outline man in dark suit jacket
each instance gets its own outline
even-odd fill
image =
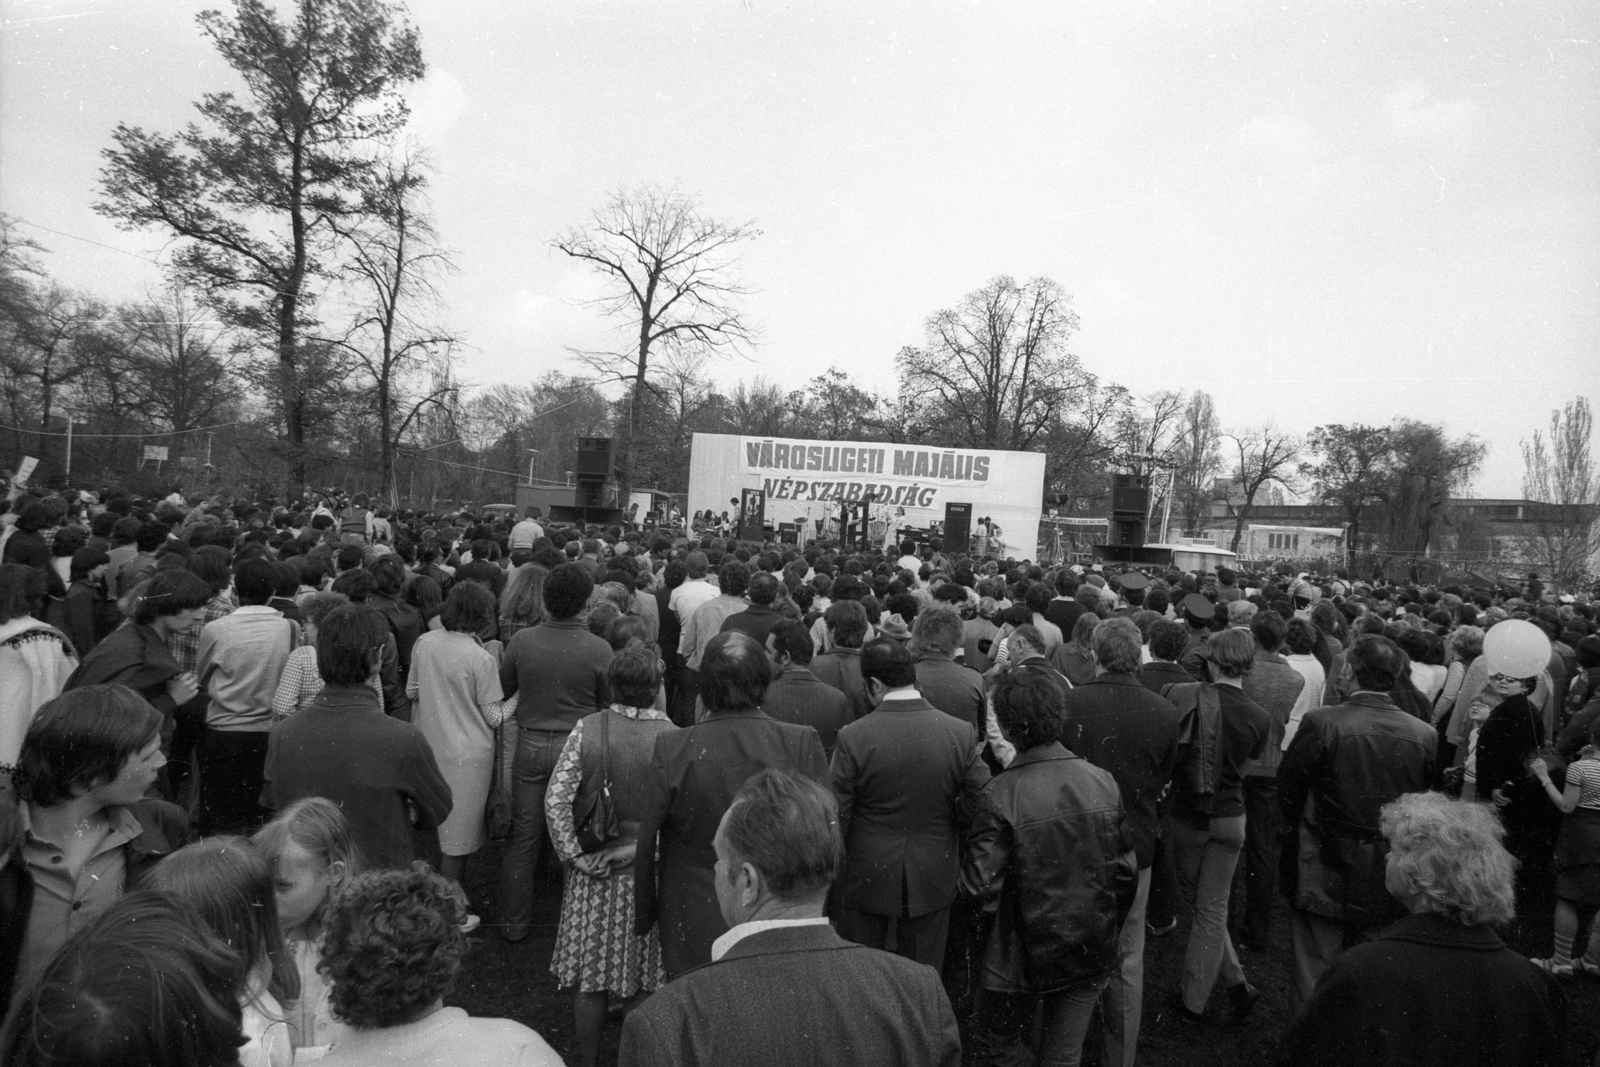
[[[956,609],[940,604],[920,612],[914,620],[912,646],[915,663],[917,689],[928,702],[943,712],[970,723],[978,730],[984,729],[986,708],[984,678],[976,671],[954,660],[954,653],[963,643],[963,624]]]
[[[809,669],[813,656],[813,646],[809,631],[800,621],[784,619],[776,626],[766,638],[766,650],[776,676],[766,693],[761,709],[775,720],[815,728],[827,757],[831,760],[839,730],[853,720],[849,699],[840,691],[819,680]]]
[[[635,865],[636,933],[643,937],[658,920],[664,965],[669,979],[709,961],[713,941],[727,930],[713,891],[712,841],[719,822],[741,784],[758,771],[771,767],[793,770],[825,785],[829,768],[816,730],[771,719],[759,707],[771,682],[771,667],[763,648],[742,633],[720,633],[709,642],[700,670],[700,692],[708,717],[694,726],[660,735],[656,740]]]
[[[887,1063],[958,1067],[961,1043],[953,1010],[934,970],[839,938],[823,915],[828,888],[838,869],[842,848],[836,807],[826,789],[795,773],[768,769],[745,781],[721,818],[712,845],[716,857],[714,891],[726,931],[711,948],[711,962],[667,983],[628,1016],[623,1026],[618,1061],[622,1067],[683,1067],[706,1064],[740,1064],[749,1067],[875,1067]]]
[[[1143,685],[1139,678],[1140,642],[1138,629],[1129,618],[1112,618],[1098,624],[1091,639],[1097,665],[1094,681],[1066,692],[1062,744],[1114,776],[1125,812],[1124,830],[1135,854],[1139,875],[1133,904],[1122,925],[1119,941],[1120,964],[1102,996],[1106,1032],[1106,1062],[1114,1067],[1133,1067],[1141,1022],[1145,920],[1159,827],[1157,799],[1172,776],[1179,749],[1180,716],[1172,704]]]
[[[876,948],[885,948],[892,927],[899,954],[936,967],[942,964],[960,862],[960,835],[989,776],[974,726],[938,710],[918,693],[916,670],[909,651],[896,642],[879,639],[868,643],[862,652],[862,673],[877,710],[841,730],[832,763],[833,786],[840,808],[839,822],[846,841],[846,859],[838,890],[837,928],[845,938]]]
[[[820,680],[844,693],[851,702],[853,718],[860,718],[872,710],[860,669],[861,647],[867,632],[868,620],[864,608],[857,601],[845,600],[833,603],[823,615],[832,649],[814,658],[812,671]]]
[[[776,599],[779,583],[777,577],[767,572],[759,572],[751,577],[745,592],[749,607],[724,619],[721,626],[721,632],[734,631],[744,633],[759,644],[764,646],[768,634],[783,617],[771,607]]]

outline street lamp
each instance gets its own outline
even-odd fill
[[[534,483],[534,471],[535,457],[542,452],[538,449],[529,448],[525,450],[530,453],[528,476],[528,483],[531,489]]]

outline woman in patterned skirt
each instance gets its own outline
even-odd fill
[[[630,999],[653,990],[665,979],[656,929],[641,937],[634,934],[633,866],[644,787],[658,734],[677,729],[663,712],[651,708],[661,682],[662,667],[657,651],[636,639],[613,657],[607,674],[614,705],[580,720],[570,735],[554,769],[546,797],[546,813],[554,848],[569,868],[551,970],[561,986],[575,985],[574,1010],[582,1064],[591,1067],[597,1062],[610,994]],[[574,800],[603,781],[602,737],[609,764],[610,792],[621,835],[594,852],[582,853],[576,837]]]

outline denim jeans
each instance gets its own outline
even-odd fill
[[[1133,1067],[1142,1018],[1142,1000],[1146,925],[1145,920],[1152,875],[1150,867],[1138,871],[1137,891],[1132,906],[1123,924],[1119,939],[1120,969],[1112,975],[1101,1000],[1103,1026],[1105,1034],[1103,1061],[1106,1067]]]
[[[1194,1013],[1203,1012],[1220,973],[1226,987],[1236,985],[1245,978],[1227,929],[1228,905],[1233,876],[1244,843],[1246,818],[1242,815],[1210,819],[1207,827],[1201,829],[1191,817],[1175,816],[1168,826],[1180,888],[1185,898],[1193,898],[1194,915],[1187,946],[1182,983],[1183,1004]]]
[[[512,767],[512,820],[510,838],[503,853],[501,879],[501,906],[505,938],[519,941],[526,936],[531,922],[534,869],[547,832],[545,817],[545,794],[556,763],[569,735],[565,732],[519,729]]]
[[[1044,995],[999,992],[981,988],[977,991],[970,1041],[972,1056],[970,1062],[977,1067],[1018,1067],[1035,1062],[1043,1067],[1078,1067],[1094,1007],[1106,984],[1106,979],[1097,979]],[[1044,1016],[1038,1050],[1031,1055],[1025,1043],[1033,1028],[1036,1010],[1042,1000]]]

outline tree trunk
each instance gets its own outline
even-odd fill
[[[380,423],[380,494],[391,507],[398,506],[397,488],[394,463],[395,442],[392,438],[392,413],[390,401],[390,384],[387,372],[378,381],[378,399]]]
[[[1252,490],[1246,493],[1244,501],[1237,513],[1233,538],[1229,549],[1237,555],[1239,544],[1242,539],[1242,533],[1243,527],[1253,507],[1253,500],[1257,490]]]
[[[307,257],[307,230],[304,214],[304,162],[303,131],[297,131],[291,151],[290,180],[290,213],[293,256],[288,277],[279,296],[278,353],[286,432],[290,448],[292,480],[302,492],[306,483],[306,459],[304,449],[303,405],[298,381],[296,341],[296,320],[299,299],[305,276]],[[303,108],[305,103],[296,99],[296,107]]]
[[[296,351],[295,318],[297,299],[294,293],[284,293],[280,300],[278,333],[279,387],[281,391],[286,433],[290,455],[290,478],[295,488],[290,491],[291,496],[306,485],[306,462],[304,450],[303,411],[298,382]]]
[[[627,437],[624,443],[624,465],[617,479],[618,495],[617,506],[625,511],[632,491],[637,455],[637,443],[641,421],[649,352],[649,335],[651,321],[647,315],[641,322],[638,360],[633,378],[627,425]]]
[[[37,440],[37,457],[40,462],[41,474],[49,456],[49,424],[53,411],[55,383],[53,378],[48,373],[41,375],[41,405],[40,428]]]

